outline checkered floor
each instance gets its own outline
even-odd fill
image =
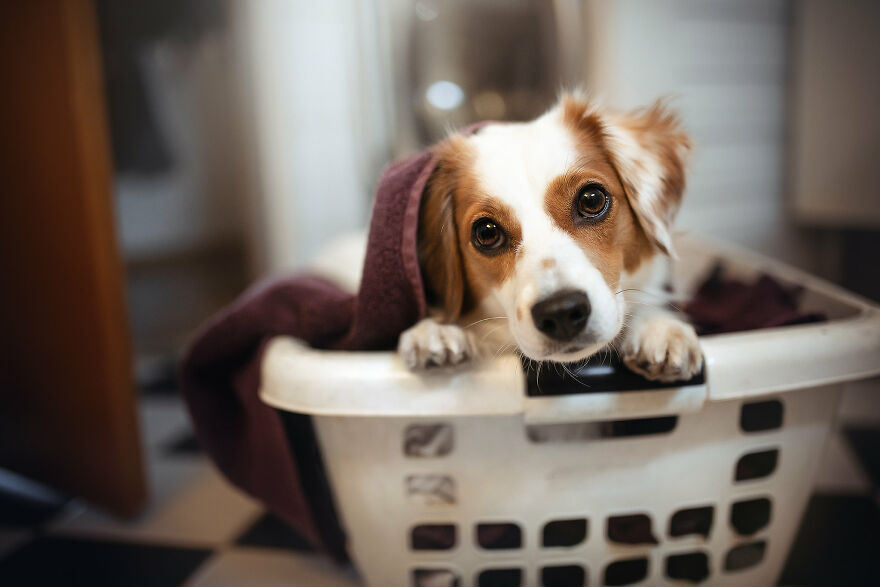
[[[119,522],[79,502],[52,499],[51,495],[25,500],[9,492],[0,492],[0,585],[171,586],[249,586],[292,585],[312,587],[336,587],[361,585],[354,570],[337,566],[313,551],[301,539],[260,506],[225,482],[205,459],[191,433],[185,412],[175,393],[145,393],[140,407],[153,498],[147,510],[135,522]],[[880,379],[856,385],[847,392],[842,408],[839,430],[827,447],[820,476],[781,582],[785,585],[880,585],[880,431]]]

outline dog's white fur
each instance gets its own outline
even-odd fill
[[[557,225],[544,208],[544,195],[549,183],[575,165],[579,155],[575,135],[563,119],[562,107],[558,105],[530,124],[494,124],[467,138],[476,155],[473,168],[482,188],[505,203],[512,210],[521,226],[522,238],[512,275],[480,301],[477,313],[469,314],[466,323],[441,324],[436,317],[426,318],[402,334],[399,343],[399,354],[410,368],[456,365],[514,347],[530,359],[569,363],[583,360],[612,344],[630,368],[654,380],[686,379],[698,372],[702,364],[697,337],[692,327],[664,310],[663,284],[668,278],[668,257],[659,253],[632,274],[622,273],[618,290],[614,292],[572,236]],[[631,205],[659,251],[671,251],[671,217],[676,210],[664,210],[658,205],[663,178],[658,159],[614,121],[607,125],[607,138],[617,156],[615,166],[625,189],[638,193],[638,200]],[[531,308],[535,303],[564,288],[587,292],[592,310],[583,333],[570,342],[559,343],[542,334],[532,321]]]

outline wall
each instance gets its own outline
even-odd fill
[[[795,13],[796,33],[794,37],[795,63],[793,82],[793,209],[798,218],[811,225],[871,229],[880,229],[880,168],[877,163],[880,158],[880,116],[877,111],[880,100],[880,44],[877,37],[880,26],[880,3],[873,0],[847,1],[843,10],[839,4],[818,0],[801,0]]]
[[[630,107],[646,104],[659,96],[670,95],[696,145],[686,198],[678,219],[678,227],[735,242],[808,268],[813,267],[815,236],[796,227],[788,216],[786,200],[787,135],[790,15],[790,4],[783,0],[657,0],[653,1],[623,0],[611,3],[592,1],[587,29],[590,83],[609,103]]]
[[[264,0],[234,4],[243,82],[247,93],[254,170],[252,185],[257,196],[249,202],[252,253],[256,273],[275,273],[302,266],[327,240],[365,224],[377,171],[387,159],[387,119],[382,76],[373,2],[321,1]]]

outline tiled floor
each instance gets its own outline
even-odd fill
[[[229,485],[204,458],[190,431],[189,424],[179,399],[168,391],[144,396],[141,409],[152,492],[151,505],[133,522],[120,522],[76,501],[48,499],[30,504],[0,492],[0,585],[169,586],[250,586],[291,585],[311,587],[353,587],[361,584],[350,567],[340,567],[310,549],[304,541],[256,503]],[[781,582],[786,585],[880,585],[880,567],[875,560],[880,553],[880,459],[880,382],[875,381],[849,391],[842,406],[841,430],[829,443],[813,496]]]
[[[172,393],[158,392],[145,395],[141,403],[142,427],[150,479],[151,502],[136,520],[124,523],[76,500],[59,502],[46,499],[32,504],[0,489],[0,586],[102,586],[212,586],[216,585],[255,586],[296,585],[322,587],[350,587],[360,585],[351,567],[339,567],[323,556],[313,552],[306,542],[261,506],[225,481],[199,450],[180,400]]]

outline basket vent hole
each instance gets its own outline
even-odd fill
[[[413,587],[460,587],[461,584],[459,576],[454,572],[448,569],[415,569],[413,572]]]
[[[742,406],[740,418],[740,428],[745,432],[756,432],[777,429],[782,426],[783,416],[783,404],[778,400],[747,403]]]
[[[522,583],[522,576],[523,574],[521,569],[508,568],[506,569],[488,569],[483,571],[479,574],[477,583],[479,587],[519,587]]]
[[[407,427],[404,433],[404,454],[409,457],[424,458],[442,457],[451,453],[453,449],[453,430],[451,425],[443,423],[435,423],[433,424],[414,424]]]
[[[736,464],[735,473],[735,481],[742,481],[762,478],[768,476],[775,471],[778,461],[779,449],[773,449],[753,453],[749,453],[741,457]]]
[[[618,586],[627,585],[641,581],[647,577],[648,571],[648,558],[636,558],[617,561],[610,564],[606,567],[604,577],[604,584],[610,586]]]
[[[617,516],[609,517],[607,521],[607,536],[609,541],[618,543],[629,544],[658,544],[658,540],[654,535],[652,529],[652,523],[650,517],[645,514],[633,514],[631,515]]]
[[[657,417],[633,419],[613,421],[609,422],[610,426],[604,427],[602,437],[624,437],[663,434],[670,432],[674,429],[677,423],[677,416],[662,416]]]
[[[421,505],[429,506],[452,505],[456,503],[456,486],[453,478],[447,475],[424,474],[407,476],[405,481],[406,493],[410,500]]]
[[[740,545],[733,548],[728,552],[725,561],[725,570],[730,571],[736,571],[752,567],[760,563],[763,559],[766,548],[766,542],[760,541],[751,543]]]
[[[477,541],[480,547],[491,550],[512,549],[516,549],[522,547],[522,533],[520,527],[514,523],[484,523],[477,525],[476,531]]]
[[[584,587],[586,584],[586,572],[583,567],[576,565],[565,565],[561,566],[548,566],[541,569],[541,580],[543,587]]]
[[[768,525],[771,517],[771,503],[769,499],[765,498],[758,498],[734,503],[731,508],[730,522],[732,527],[741,535],[752,535]]]
[[[414,550],[448,550],[453,548],[456,543],[456,527],[452,524],[425,524],[413,527],[411,534],[411,548]]]
[[[694,552],[672,555],[666,559],[666,574],[669,578],[687,581],[694,583],[701,583],[709,577],[709,560],[707,554],[703,552]]]
[[[677,416],[664,416],[659,417],[591,422],[582,422],[530,425],[526,427],[526,433],[528,440],[534,443],[573,442],[593,441],[599,439],[644,436],[664,434],[671,432],[677,425]]]
[[[714,506],[703,506],[705,507],[689,508],[680,510],[674,513],[670,521],[669,533],[671,537],[676,537],[694,534],[701,535],[708,538],[713,522]]]
[[[542,543],[544,547],[567,547],[574,546],[581,543],[586,539],[587,533],[587,519],[577,519],[557,520],[549,522],[544,526],[542,536]]]

